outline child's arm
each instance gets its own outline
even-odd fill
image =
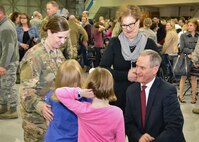
[[[78,92],[78,97],[90,98],[94,98],[94,95],[92,89],[79,89]]]
[[[56,95],[60,102],[64,104],[67,108],[71,110],[75,113],[77,114],[79,113],[86,112],[87,105],[86,105],[83,103],[78,101],[77,99],[79,99],[81,97],[89,97],[93,96],[92,90],[88,89],[72,88],[66,87],[62,87],[64,88],[59,88],[55,90]]]

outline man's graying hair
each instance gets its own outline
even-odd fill
[[[52,4],[53,6],[58,8],[59,10],[59,6],[56,1],[50,1],[46,3],[48,4]]]
[[[150,66],[151,68],[156,66],[160,67],[161,61],[162,63],[162,58],[160,56],[157,52],[153,50],[147,49],[148,50],[143,50],[145,51],[141,52],[139,56],[149,56],[150,58]]]

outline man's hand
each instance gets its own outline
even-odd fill
[[[0,67],[0,76],[5,74],[6,73],[6,69],[4,67]]]
[[[149,135],[150,134],[145,133],[144,136],[143,134],[139,140],[139,142],[151,142],[156,139],[154,139],[154,138]]]
[[[87,41],[83,41],[82,43],[87,49],[88,43]]]

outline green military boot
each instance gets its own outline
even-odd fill
[[[14,119],[18,118],[18,115],[16,107],[10,107],[10,109],[4,113],[1,113],[0,115],[0,119]]]
[[[7,112],[7,105],[0,105],[0,114]]]
[[[193,113],[198,114],[199,114],[199,108],[194,108],[192,111]]]

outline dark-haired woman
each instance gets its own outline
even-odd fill
[[[24,130],[24,142],[32,142],[30,141],[39,142],[43,142],[45,132],[47,127],[46,120],[51,121],[53,116],[53,114],[51,110],[51,106],[44,102],[44,97],[46,93],[54,87],[54,82],[55,76],[59,67],[65,60],[64,56],[59,48],[65,43],[69,36],[69,27],[67,21],[62,17],[56,17],[56,16],[49,20],[45,27],[45,31],[47,32],[47,37],[38,44],[34,46],[34,47],[27,51],[24,57],[21,62],[21,72],[20,76],[21,80],[20,89],[20,95],[22,110],[21,108],[22,117],[23,121],[22,126]]]
[[[16,25],[14,26],[18,26],[20,22],[19,16],[20,18],[20,13],[15,11],[16,12],[11,13],[10,17],[9,15],[11,21]]]
[[[30,19],[26,13],[22,13],[20,16],[19,26],[16,28],[17,32],[18,39],[19,51],[19,57],[20,57],[19,61],[21,61],[23,57],[27,50],[31,48],[33,45],[33,43],[37,43],[40,42],[40,36],[38,31],[36,27],[35,26],[31,26],[30,21]]]

